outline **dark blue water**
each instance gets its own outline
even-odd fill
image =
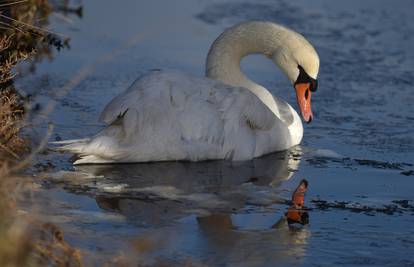
[[[414,24],[412,20],[413,1],[278,1],[193,1],[168,2],[158,1],[125,1],[121,4],[114,1],[84,1],[84,18],[70,17],[70,22],[52,18],[52,25],[55,30],[71,36],[71,49],[58,53],[53,61],[38,64],[34,74],[20,78],[16,86],[33,95],[43,109],[54,98],[57,107],[48,115],[36,119],[39,124],[53,123],[55,127],[51,140],[77,138],[92,134],[102,127],[97,121],[100,112],[109,100],[128,86],[137,76],[152,68],[174,69],[203,76],[205,56],[212,41],[227,27],[241,21],[257,19],[281,23],[300,32],[314,44],[321,60],[318,91],[313,98],[315,121],[306,126],[303,144],[291,151],[272,155],[250,162],[166,163],[71,167],[70,156],[50,151],[39,156],[39,163],[54,165],[53,174],[45,174],[52,181],[40,188],[35,199],[43,215],[63,228],[70,243],[83,249],[86,261],[97,265],[121,255],[129,265],[139,262],[149,264],[217,266],[333,266],[413,266],[414,222],[413,170],[414,156],[414,85]],[[294,93],[288,81],[272,63],[261,57],[253,56],[243,60],[243,70],[251,77],[282,98],[295,105]],[[303,177],[310,182],[305,204],[309,208],[310,224],[300,229],[290,229],[281,219],[288,206],[282,204]],[[64,96],[60,96],[62,87],[81,77]],[[39,138],[45,133],[39,130]]]

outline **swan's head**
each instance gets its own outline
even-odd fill
[[[282,70],[286,75],[294,87],[296,92],[297,100],[303,119],[308,123],[312,121],[313,116],[311,108],[311,94],[317,90],[317,77],[319,70],[319,57],[312,45],[302,36],[296,33],[291,32],[286,39],[283,46],[279,47],[278,50],[273,53],[272,59]]]
[[[287,76],[295,88],[299,105],[303,119],[307,122],[312,121],[311,100],[311,93],[315,91],[317,86],[317,77],[319,70],[319,58],[313,46],[301,35],[283,26],[270,22],[252,21],[242,23],[234,26],[228,29],[217,38],[210,49],[207,60],[206,69],[206,76],[215,79],[220,80],[229,84],[250,88],[256,84],[247,79],[240,72],[240,61],[245,55],[261,53],[265,55],[277,64]]]

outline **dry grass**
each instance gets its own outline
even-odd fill
[[[27,223],[17,218],[17,199],[20,191],[23,184],[20,177],[14,177],[10,172],[10,166],[20,159],[22,152],[26,150],[25,140],[18,135],[21,129],[22,115],[22,111],[19,107],[19,101],[18,97],[10,88],[10,82],[13,77],[11,70],[14,65],[18,63],[19,57],[10,55],[6,52],[11,46],[11,37],[0,36],[0,50],[1,54],[0,69],[0,163],[0,266],[10,267],[19,266],[24,266],[28,258],[28,251],[30,251],[30,243],[26,236]]]
[[[19,61],[21,59],[23,59],[27,57],[27,55],[23,53],[19,55],[15,53],[16,54],[11,54],[7,52],[11,48],[12,44],[12,38],[11,36],[3,35],[4,36],[0,36],[0,52],[1,58],[0,56],[1,61],[0,68],[0,84],[4,84],[11,80],[14,76],[11,71],[12,67],[16,65]]]
[[[7,38],[5,41],[7,44],[0,55],[0,61],[2,65],[7,61],[11,66],[24,59],[28,62],[29,70],[34,70],[35,64],[45,58],[53,58],[53,47],[59,50],[64,47],[68,47],[69,38],[53,32],[47,29],[49,14],[53,11],[52,7],[47,0],[26,0],[20,1],[6,0],[2,7],[0,4],[0,29]]]
[[[36,232],[36,236],[32,236],[33,243],[32,241],[33,250],[31,254],[31,260],[38,266],[56,266],[75,267],[79,267],[83,266],[82,256],[80,250],[72,247],[64,240],[64,235],[62,230],[57,226],[53,224],[49,223],[45,223],[37,226]]]
[[[5,267],[9,267],[28,266],[28,261],[31,249],[30,238],[28,238],[27,225],[25,221],[18,218],[15,209],[15,205],[14,196],[16,188],[13,185],[13,177],[6,178],[5,175],[1,177],[0,191],[2,195],[0,199],[1,206],[0,207],[0,266]]]
[[[0,267],[47,266],[77,267],[84,266],[81,251],[73,247],[65,241],[63,232],[57,225],[42,222],[42,218],[37,217],[36,213],[29,213],[19,210],[19,204],[26,194],[31,192],[33,184],[31,177],[25,177],[22,173],[27,162],[31,161],[38,148],[29,148],[29,143],[22,136],[22,130],[24,126],[25,111],[20,97],[13,88],[13,79],[16,75],[16,65],[23,60],[30,63],[28,68],[33,70],[35,63],[45,58],[53,58],[52,47],[59,49],[68,45],[68,39],[45,28],[47,24],[47,17],[53,9],[47,0],[6,0],[0,2],[0,150]],[[63,96],[93,71],[92,66],[82,68],[76,76],[60,90],[59,96]],[[130,260],[122,254],[108,262],[104,266],[149,266],[144,264],[139,264],[134,260]],[[119,49],[99,60],[96,65],[110,61],[127,48],[140,41],[143,36],[136,36]],[[134,246],[137,252],[142,253],[156,249],[152,243],[145,240],[139,240]],[[184,264],[175,264],[159,261],[150,266],[203,266],[199,264],[191,264],[190,260]],[[63,6],[58,8],[64,12],[74,12],[80,16],[81,9],[72,10],[65,7],[67,0],[62,0]],[[52,110],[54,106],[53,102],[43,110],[46,114]]]
[[[0,266],[22,266],[20,260],[24,257],[21,257],[21,252],[26,250],[27,246],[26,242],[22,237],[24,228],[22,222],[16,220],[16,213],[18,196],[21,189],[24,184],[20,177],[13,176],[10,172],[10,167],[19,159],[22,152],[26,149],[25,142],[19,135],[21,118],[20,113],[16,110],[15,106],[17,102],[15,96],[1,91],[0,104]],[[16,264],[5,264],[12,261]]]
[[[64,239],[63,232],[55,225],[48,223],[40,223],[40,219],[36,217],[36,214],[25,214],[19,211],[19,201],[31,188],[33,182],[29,177],[25,177],[20,174],[11,172],[14,166],[18,165],[23,160],[27,153],[28,149],[26,140],[19,135],[23,124],[23,112],[19,104],[19,97],[9,90],[5,90],[0,93],[0,266],[5,267],[40,266],[55,266],[76,267],[83,266],[80,251],[71,247]]]
[[[11,90],[7,89],[0,92],[0,160],[0,169],[6,168],[10,163],[17,160],[21,160],[21,156],[19,156],[28,150],[27,143],[19,134],[23,124],[23,108],[21,107],[18,95],[13,93]]]
[[[12,80],[15,75],[13,68],[20,62],[24,60],[30,60],[32,69],[35,62],[45,57],[52,57],[51,45],[59,49],[66,44],[57,35],[43,28],[47,21],[47,16],[51,12],[51,8],[47,0],[24,0],[22,1],[2,1],[0,5],[0,29],[2,33],[0,37],[0,267],[42,266],[83,266],[80,251],[71,247],[64,239],[62,231],[55,225],[48,223],[41,223],[35,214],[29,214],[19,211],[19,202],[26,192],[31,190],[32,180],[28,177],[24,177],[21,173],[22,169],[16,171],[16,166],[25,161],[26,156],[30,150],[28,143],[22,136],[21,132],[24,125],[24,111],[21,98],[13,88]]]
[[[79,267],[83,267],[83,262],[80,251],[74,248],[67,243],[64,238],[63,231],[53,224],[49,223],[40,223],[39,218],[32,214],[25,214],[17,212],[17,202],[15,197],[20,195],[25,188],[20,187],[26,182],[20,177],[15,177],[9,176],[6,180],[3,175],[0,187],[0,193],[7,198],[1,197],[0,216],[1,216],[0,225],[0,266],[5,267],[44,266]],[[7,185],[3,182],[7,181]],[[5,190],[12,190],[7,192]]]

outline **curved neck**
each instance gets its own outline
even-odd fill
[[[227,30],[218,37],[212,45],[207,57],[206,68],[206,76],[213,79],[219,80],[228,84],[236,86],[241,86],[247,88],[255,93],[262,87],[249,79],[241,72],[240,65],[242,58],[250,54],[263,54],[269,58],[273,57],[274,53],[283,49],[283,43],[279,40],[283,39],[286,29],[271,23],[261,22],[248,22],[233,27]]]

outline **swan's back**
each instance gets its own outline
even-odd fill
[[[139,78],[123,93],[112,100],[101,114],[101,120],[110,125],[92,138],[64,146],[63,149],[79,154],[80,158],[76,163],[137,162],[177,160],[188,160],[195,161],[213,159],[245,160],[270,152],[287,148],[292,144],[286,144],[283,140],[289,140],[289,131],[267,106],[262,103],[255,95],[245,88],[235,87],[210,79],[197,77],[174,72],[154,71]]]

